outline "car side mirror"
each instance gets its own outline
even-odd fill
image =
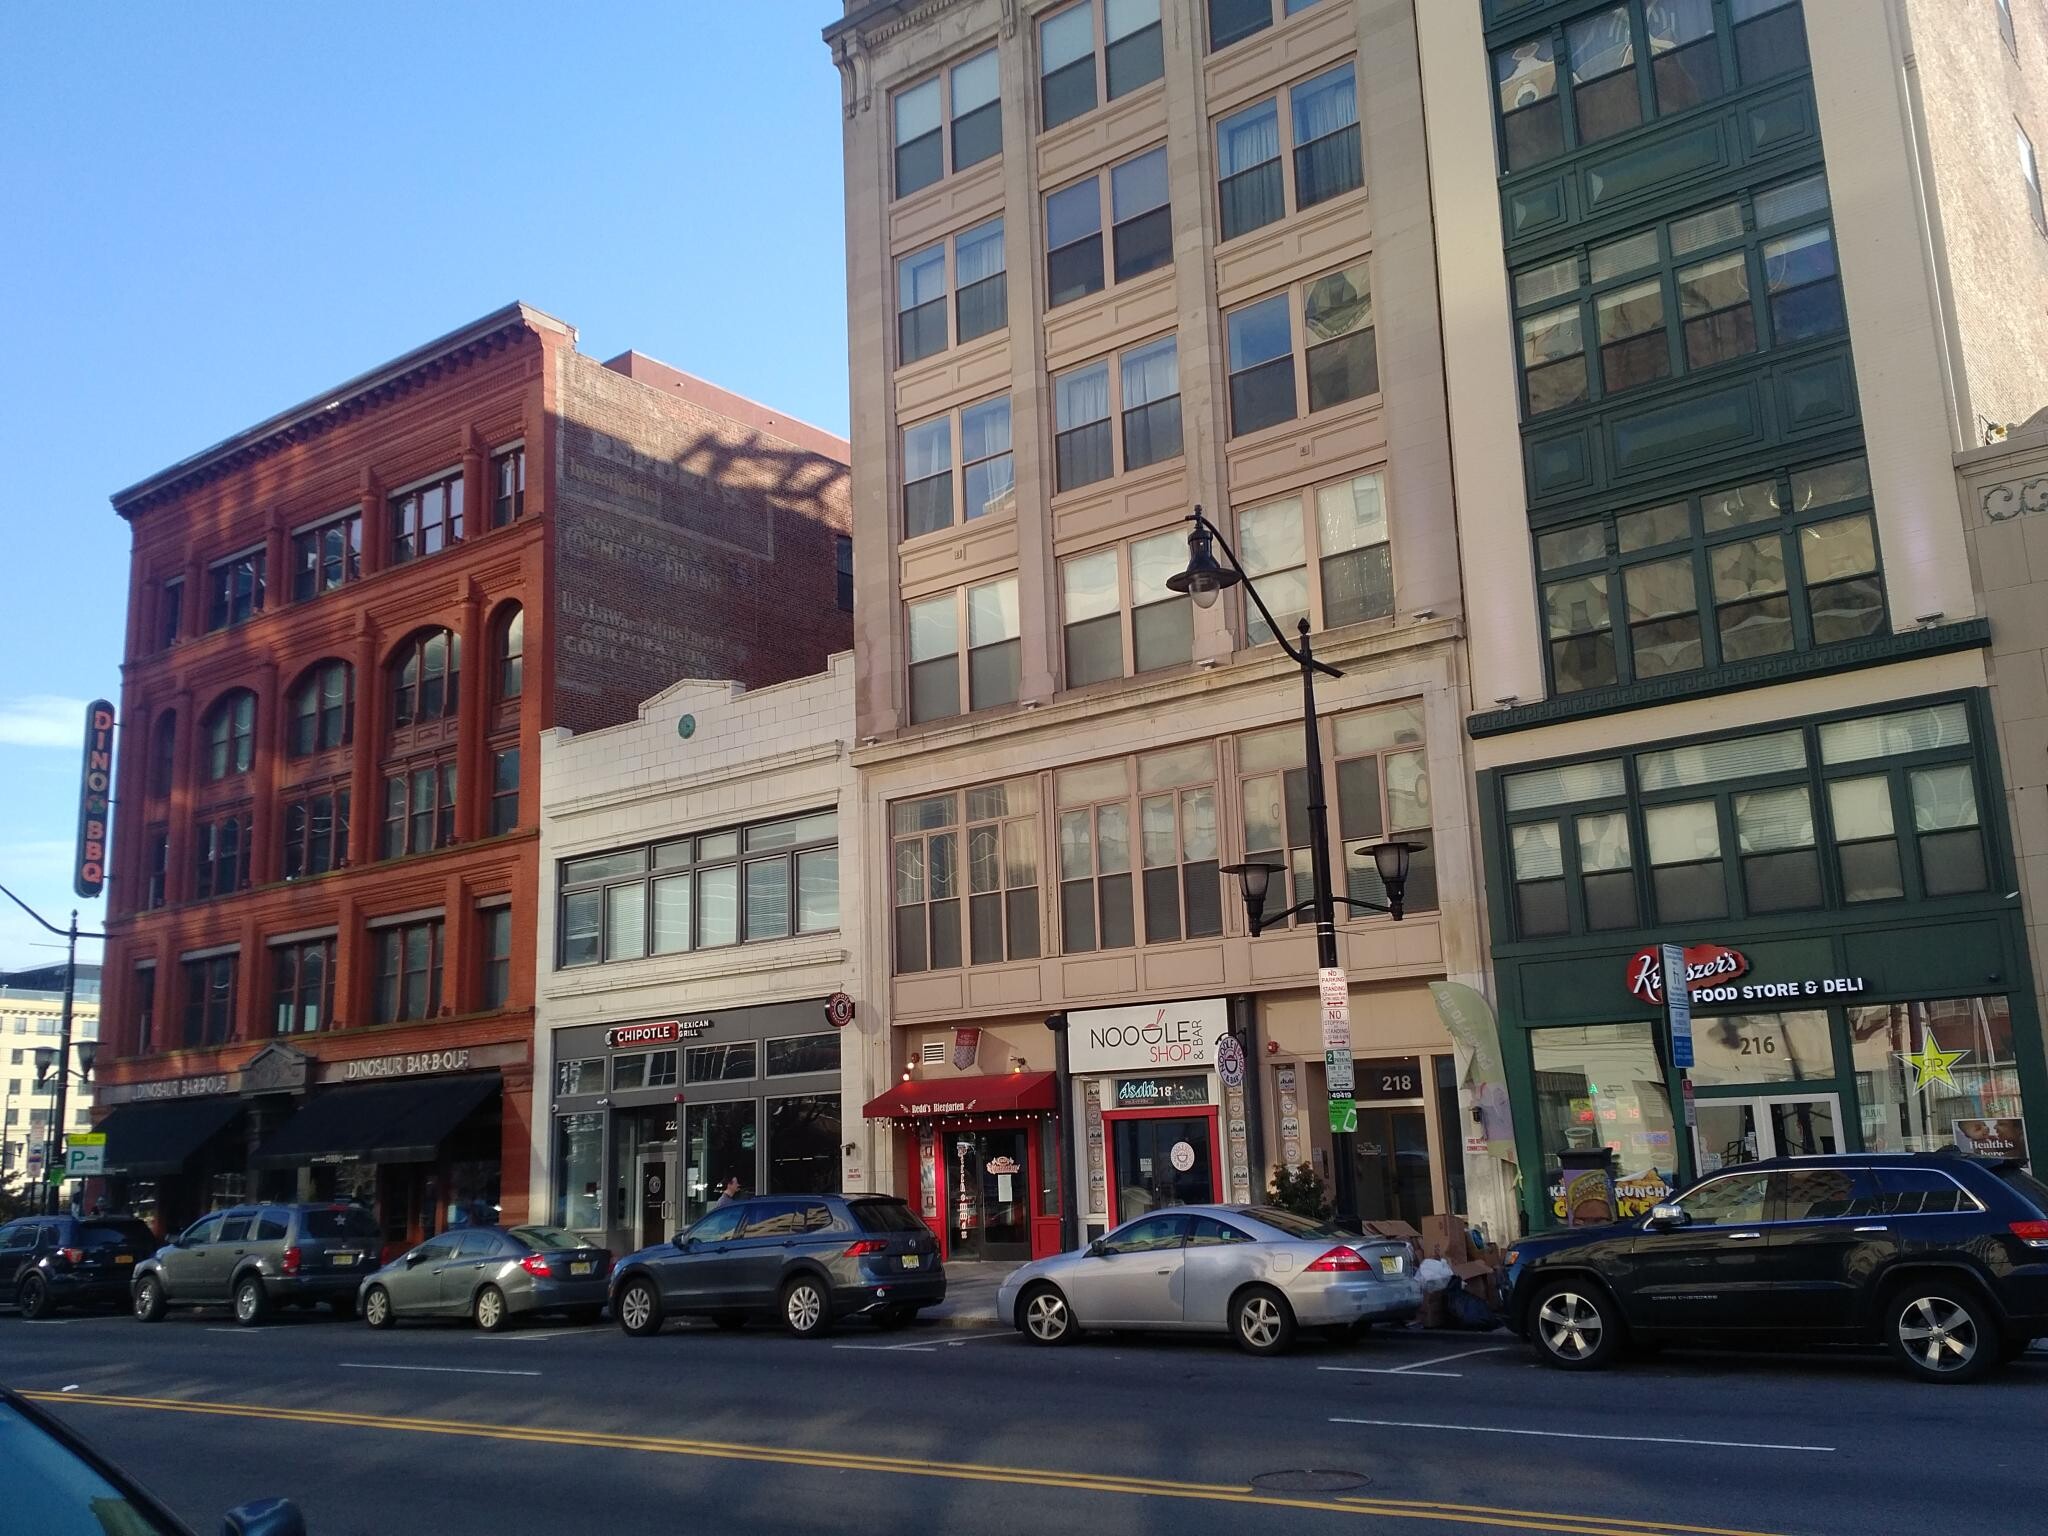
[[[406,1254],[403,1259],[404,1266],[411,1268],[422,1262],[423,1256],[418,1250]]]
[[[695,1251],[698,1246],[698,1239],[678,1233],[674,1240],[675,1246],[681,1251],[686,1253]]]
[[[1675,1204],[1667,1203],[1659,1203],[1653,1207],[1649,1219],[1649,1226],[1655,1230],[1665,1230],[1683,1227],[1690,1224],[1691,1218],[1683,1208]]]
[[[306,1536],[307,1528],[302,1514],[291,1501],[281,1498],[266,1498],[243,1504],[227,1512],[222,1523],[222,1536]]]
[[[1117,1251],[1114,1246],[1102,1239],[1098,1239],[1091,1243],[1087,1251],[1089,1256],[1099,1258],[1114,1255]]]

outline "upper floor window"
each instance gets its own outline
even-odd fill
[[[1166,151],[1163,146],[1138,155],[1049,195],[1046,200],[1047,307],[1056,307],[1103,289],[1108,272],[1121,284],[1172,262],[1172,226],[1168,195]],[[1102,232],[1106,218],[1112,232],[1107,270]]]
[[[676,839],[649,846],[562,862],[559,875],[558,967],[570,967],[837,930],[839,918],[836,812],[823,812]]]
[[[967,790],[964,824],[957,793],[893,804],[892,808],[895,969],[898,974],[958,966],[963,961],[962,922],[966,925],[965,954],[973,965],[1034,958],[1040,954],[1038,789],[1035,780],[1022,779]]]
[[[303,602],[360,577],[362,526],[361,510],[356,508],[293,534],[291,548],[293,602]]]
[[[248,771],[252,767],[256,697],[249,690],[236,690],[218,701],[206,716],[203,727],[206,741],[206,779],[210,784]]]
[[[1309,414],[1380,392],[1369,265],[1362,262],[1228,312],[1225,317],[1228,353],[1231,436],[1236,437],[1297,418],[1300,400],[1306,395]],[[1293,315],[1300,312],[1299,344]]]
[[[2038,230],[2048,235],[2048,212],[2044,212],[2042,186],[2033,144],[2023,127],[2016,120],[2015,125],[2016,142],[2031,215]]]
[[[155,910],[165,905],[168,897],[168,830],[161,825],[148,830],[145,843],[145,886],[143,904],[144,910]]]
[[[1285,218],[1290,206],[1297,212],[1363,186],[1363,165],[1357,113],[1355,65],[1349,61],[1287,90],[1289,141],[1283,146],[1279,97],[1270,97],[1220,119],[1216,125],[1220,235],[1225,241]]]
[[[1748,85],[1807,68],[1805,36],[1797,0],[1664,0],[1640,9],[1644,30],[1637,30],[1637,8],[1623,4],[1580,17],[1496,52],[1493,63],[1504,170],[1514,172],[1629,130],[1651,118],[1679,113],[1719,97],[1733,80]]]
[[[181,961],[182,1038],[178,1044],[188,1047],[218,1046],[227,1043],[233,1031],[238,957],[233,953]]]
[[[1021,687],[1021,648],[1017,582],[1014,577],[949,592],[905,604],[909,663],[909,714],[914,724],[1016,702]],[[961,634],[966,631],[966,666],[961,665]],[[965,698],[961,695],[964,670]]]
[[[1394,610],[1394,590],[1382,474],[1373,472],[1241,510],[1238,514],[1238,555],[1291,643],[1297,619],[1308,618],[1313,629],[1327,629],[1390,616]],[[1276,638],[1255,605],[1247,603],[1247,644],[1256,645]]]
[[[155,643],[158,650],[167,649],[176,643],[182,632],[184,581],[180,578],[166,581],[159,587]]]
[[[419,632],[405,642],[390,665],[392,685],[392,727],[398,729],[457,715],[459,702],[460,638],[444,628]]]
[[[149,1055],[156,1049],[155,1028],[156,968],[154,962],[138,965],[133,969],[130,997],[136,1055]]]
[[[389,498],[390,559],[393,566],[435,554],[461,540],[463,533],[463,477],[458,469]]]
[[[837,608],[842,612],[851,613],[854,607],[854,593],[853,542],[847,534],[834,534],[836,587],[835,591]]]
[[[1824,175],[1816,173],[1523,269],[1514,276],[1526,413],[1533,416],[1607,397],[1681,373],[1695,372],[1768,348],[1794,345],[1840,332],[1846,322]],[[1589,337],[1598,359],[1589,358]]]
[[[1014,480],[1009,396],[1002,395],[964,407],[954,414],[902,428],[904,538],[912,538],[1013,508]],[[956,459],[963,466],[957,493],[953,469]]]
[[[377,1024],[431,1018],[440,1012],[444,953],[444,923],[440,915],[425,919],[377,928],[371,934],[374,951],[373,1019]]]
[[[1066,687],[1078,687],[1126,674],[1125,655],[1131,657],[1130,671],[1140,673],[1192,660],[1192,601],[1165,585],[1168,579],[1185,567],[1186,537],[1175,530],[1133,541],[1122,550],[1113,547],[1062,559],[1060,571]]]
[[[519,699],[523,693],[523,608],[514,604],[496,620],[494,632],[495,665],[494,670],[495,702],[502,703]]]
[[[228,895],[250,887],[253,851],[252,818],[247,808],[222,813],[196,821],[192,830],[195,874],[194,893],[201,900]]]
[[[479,909],[478,921],[481,932],[481,1003],[486,1010],[504,1008],[509,1000],[512,950],[512,910],[509,904]]]
[[[292,792],[283,809],[282,875],[287,880],[306,878],[347,866],[351,793],[347,784],[331,784]]]
[[[1148,943],[1212,936],[1222,931],[1218,852],[1215,747],[1207,743],[1061,771],[1054,776],[1060,887],[1061,952],[1070,954],[1133,945],[1141,928]],[[1133,854],[1140,880],[1134,909]],[[1132,827],[1138,828],[1138,848],[1132,848]]]
[[[1181,455],[1182,447],[1176,337],[1167,336],[1054,377],[1056,490],[1063,492]]]
[[[948,263],[950,250],[952,289],[956,298],[951,308],[952,340],[962,343],[1004,328],[1007,323],[1006,261],[1003,240],[1003,222],[999,217],[897,261],[898,300],[897,361],[902,366],[943,351],[949,346]]]
[[[1977,893],[1992,885],[1968,709],[1952,702],[1526,770],[1502,780],[1515,926],[1522,938],[1755,917],[1783,912]]]
[[[457,766],[452,760],[440,759],[414,763],[386,776],[383,821],[383,857],[394,858],[451,846],[455,839],[455,811],[457,792]]]
[[[1084,1],[1039,21],[1041,128],[1049,130],[1092,110],[1102,100],[1113,100],[1160,78],[1164,71],[1160,0],[1102,0],[1100,33],[1097,28],[1097,9],[1091,0]]]
[[[990,48],[919,83],[896,92],[891,103],[894,152],[894,195],[900,199],[939,181],[948,171],[946,123],[951,119],[951,170],[958,172],[1000,154],[1002,136],[999,69],[996,49]]]
[[[1552,690],[1573,692],[1841,643],[1884,632],[1887,621],[1867,467],[1859,458],[1800,469],[1692,497],[1551,529],[1536,538]]]
[[[1208,0],[1208,46],[1211,52],[1222,49],[1264,30],[1274,24],[1274,12],[1277,5],[1283,17],[1290,17],[1314,4],[1318,0]]]
[[[526,454],[524,446],[520,444],[500,451],[492,458],[490,471],[493,494],[491,524],[493,528],[503,528],[523,515],[526,484]]]
[[[150,797],[160,798],[170,795],[175,779],[177,732],[177,716],[175,711],[167,711],[154,721],[151,728],[150,754],[147,785]]]
[[[208,570],[207,630],[213,632],[245,622],[264,608],[265,552],[259,548],[214,564]]]
[[[492,781],[489,814],[489,834],[495,836],[512,830],[517,826],[520,780],[521,752],[518,746],[495,750],[491,755]]]
[[[330,936],[274,946],[271,951],[273,982],[273,1034],[314,1033],[332,1026],[336,940]]]
[[[346,661],[328,660],[311,669],[293,691],[289,699],[290,719],[287,755],[296,759],[338,748],[352,739],[353,669]]]

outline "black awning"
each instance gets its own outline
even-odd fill
[[[95,1129],[106,1135],[104,1168],[107,1173],[151,1177],[175,1174],[205,1145],[242,1114],[244,1101],[232,1096],[213,1096],[179,1100],[119,1104]]]
[[[501,1091],[501,1077],[494,1072],[456,1077],[415,1079],[338,1087],[317,1093],[258,1150],[253,1165],[265,1169],[292,1168],[312,1162],[432,1162],[443,1142],[475,1108]]]

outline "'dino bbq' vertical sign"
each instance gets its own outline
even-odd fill
[[[114,705],[104,700],[94,700],[86,710],[73,888],[80,897],[97,898],[103,889],[110,818],[110,797],[115,719]]]

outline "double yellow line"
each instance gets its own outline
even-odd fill
[[[585,1430],[182,1399],[39,1391],[22,1394],[42,1402],[266,1420],[276,1422],[477,1438],[532,1444],[769,1463],[790,1466],[1121,1495],[1296,1509],[1576,1536],[1767,1536],[1771,1533],[1707,1526],[1366,1496],[1321,1497],[1265,1492],[1244,1484],[1216,1484],[1035,1468],[953,1462]]]

